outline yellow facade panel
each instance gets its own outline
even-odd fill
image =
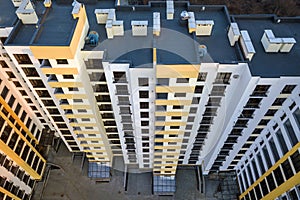
[[[86,94],[55,94],[55,97],[59,99],[85,99],[87,98]]]
[[[23,129],[30,138],[34,140],[36,144],[38,144],[38,140],[35,137],[29,130],[21,120],[15,113],[12,109],[0,95],[0,104],[3,105],[5,109],[9,112],[13,119],[17,121],[17,122]],[[13,124],[12,127],[16,128]],[[9,119],[6,119],[6,121],[9,121]],[[5,117],[5,118],[7,117],[3,114]]]
[[[282,184],[277,187],[272,191],[268,194],[261,199],[263,200],[276,199],[276,197],[280,196],[280,195],[297,185],[300,184],[300,172],[299,172],[292,177],[286,181]]]
[[[192,101],[193,100],[179,100],[175,99],[177,100],[155,100],[155,105],[190,105]]]
[[[41,179],[41,175],[40,175],[34,170],[21,158],[12,150],[1,140],[0,141],[0,148],[5,154],[6,155],[10,157],[14,162],[25,170],[28,174],[34,178],[34,179],[39,180]]]
[[[51,88],[55,88],[60,87],[58,88],[65,87],[81,87],[83,86],[82,82],[48,82],[49,86],[53,87]]]
[[[187,116],[190,114],[187,112],[172,112],[174,111],[170,112],[163,112],[157,111],[156,113],[155,111],[155,116]]]
[[[300,142],[298,142],[293,148],[282,157],[270,168],[258,179],[249,187],[248,188],[246,191],[241,194],[239,198],[241,199],[248,193],[257,185],[270,174],[282,163],[288,159],[292,154],[300,148]],[[298,179],[299,181],[300,184],[300,179]],[[288,181],[287,179],[286,183]]]
[[[76,126],[85,127],[89,126],[90,127],[95,127],[98,125],[95,123],[70,123],[71,126]]]
[[[94,115],[92,114],[69,114],[65,115],[67,118],[94,118]]]
[[[78,69],[76,68],[72,68],[66,67],[64,68],[41,68],[42,72],[45,74],[62,74],[60,75],[69,74],[78,74]]]
[[[200,69],[200,65],[196,65],[186,64],[185,65],[181,64],[178,65],[157,65],[156,68],[156,77],[159,78],[197,78]]]
[[[185,126],[187,122],[177,121],[168,121],[166,122],[162,121],[156,121],[155,124],[155,126]]]
[[[171,130],[166,130],[164,131],[155,131],[155,134],[168,134],[179,135],[184,134],[184,131],[175,130],[177,131]]]
[[[182,140],[183,139],[177,138],[171,138],[161,139],[157,138],[156,140],[155,138],[155,142],[181,142]]]
[[[78,104],[74,104],[72,105],[61,105],[60,107],[63,109],[90,109],[91,108],[90,105],[82,105],[80,104],[76,105]]]
[[[0,187],[0,192],[5,194],[15,200],[21,200],[21,199],[10,192],[5,189],[6,188]]]
[[[171,145],[173,146],[154,146],[154,149],[181,149],[181,146],[177,146]]]
[[[176,92],[181,93],[194,93],[195,87],[196,86],[156,86],[155,91],[156,89],[156,93],[178,93]]]

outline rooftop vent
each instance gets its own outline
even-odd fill
[[[189,33],[195,32],[196,30],[196,23],[195,19],[194,12],[188,12],[189,17],[188,20],[188,25]]]
[[[52,1],[50,0],[44,0],[44,6],[47,7],[51,7],[52,3]]]
[[[166,6],[167,20],[173,20],[174,16],[174,4],[173,0],[167,0],[166,2]]]
[[[184,11],[181,12],[180,16],[181,20],[188,20],[190,17],[188,12],[184,10]]]
[[[196,35],[199,36],[210,36],[212,31],[213,25],[214,27],[214,21],[212,20],[197,20],[196,23]]]
[[[109,39],[113,39],[114,36],[123,36],[124,34],[124,28],[123,21],[119,20],[116,20],[116,18],[115,9],[95,9],[94,13],[95,13],[97,19],[97,23],[100,24],[105,24],[105,26],[108,40]]]
[[[135,36],[147,36],[147,31],[148,21],[131,21],[132,31],[132,35]]]
[[[199,54],[200,57],[204,57],[207,53],[207,47],[204,45],[199,45],[199,50],[198,48]]]
[[[296,40],[293,38],[278,38],[273,34],[272,30],[265,30],[263,35],[261,39],[261,42],[264,48],[265,52],[270,53],[285,52],[290,52],[290,51],[295,43],[296,43]]]
[[[75,0],[74,0],[72,4],[73,8],[72,13],[74,19],[76,19],[77,18],[81,8],[82,4],[78,2]]]
[[[249,32],[245,30],[241,30],[243,31],[240,31],[241,35],[240,42],[243,52],[244,55],[247,60],[248,58],[251,62],[251,60],[255,53],[256,53],[250,37],[248,33]]]
[[[240,36],[240,33],[239,28],[237,24],[238,23],[231,23],[230,26],[228,33],[228,38],[230,42],[230,45],[232,46],[236,45],[235,44],[238,40]]]
[[[160,13],[158,12],[154,12],[153,15],[153,35],[159,36],[160,34],[161,27],[160,22]]]
[[[22,0],[22,1],[19,7],[16,11],[16,13],[18,17],[22,22],[24,24],[37,24],[38,20],[38,18],[32,4],[30,0]]]
[[[86,39],[86,43],[90,45],[91,46],[97,46],[99,40],[99,36],[97,32],[95,31],[90,31],[90,32],[87,38]]]

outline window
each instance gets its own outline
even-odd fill
[[[185,107],[181,105],[175,105],[174,104],[173,109],[183,109]]]
[[[2,98],[5,99],[9,91],[7,87],[5,85],[1,93]]]
[[[156,107],[156,111],[166,111],[167,110],[167,106],[159,105],[157,106]]]
[[[13,105],[15,101],[15,98],[12,94],[8,102],[8,105],[11,107],[13,107]]]
[[[170,129],[180,129],[180,126],[170,126]]]
[[[68,64],[68,63],[67,59],[56,59],[57,64]]]
[[[19,64],[32,64],[32,63],[28,55],[26,54],[13,54],[15,58]]]
[[[176,93],[175,92],[174,97],[186,97],[186,93]]]
[[[88,111],[85,109],[78,109],[78,113],[86,113]]]
[[[174,120],[181,120],[181,116],[172,116],[171,119]]]
[[[298,143],[298,140],[295,133],[293,128],[289,119],[284,123],[284,126],[288,135],[290,141],[293,147],[294,146]]]
[[[299,129],[300,129],[300,110],[298,107],[293,114],[294,117]]]
[[[157,99],[168,99],[168,93],[157,93],[156,95]]]
[[[202,72],[198,74],[197,82],[198,80],[198,82],[203,81],[205,81],[207,76],[207,72]]]
[[[79,88],[75,87],[68,87],[68,90],[71,91],[79,91]]]
[[[189,78],[177,78],[176,81],[176,83],[189,83]]]
[[[149,86],[149,82],[148,78],[138,78],[138,82],[139,86]]]
[[[265,169],[262,159],[260,153],[258,153],[257,156],[258,163],[261,171],[261,174],[264,174],[266,170]]]
[[[271,162],[269,154],[266,146],[265,146],[262,148],[265,159],[268,167],[269,169],[272,165],[272,162]]]
[[[216,80],[215,78],[215,83],[224,84],[229,84],[230,76],[231,78],[231,73],[217,73]]]
[[[275,161],[276,163],[280,158],[280,156],[279,155],[275,144],[273,138],[269,140],[269,143],[271,150],[272,153]]]
[[[45,88],[45,87],[42,80],[34,79],[30,79],[30,81],[33,87]]]
[[[63,78],[66,79],[74,79],[74,76],[72,75],[63,75]]]
[[[169,78],[157,78],[157,85],[168,86],[169,84]]]
[[[190,113],[197,113],[197,107],[191,107],[190,109]]]
[[[277,139],[281,148],[283,155],[286,153],[287,153],[288,149],[286,144],[282,133],[281,130],[279,130],[275,133],[277,138]]]
[[[291,94],[294,89],[296,86],[297,85],[287,85],[282,89],[281,94]]]
[[[2,60],[0,60],[0,66],[3,68],[9,68],[6,62]]]
[[[142,112],[140,113],[141,117],[142,118],[149,118],[149,113],[147,112]]]
[[[290,156],[292,157],[290,157],[292,162],[294,166],[294,168],[297,174],[300,170],[300,155],[298,150],[297,149],[295,153]]]
[[[117,71],[113,72],[114,80],[116,82],[118,82],[122,83],[127,82],[126,77],[126,72],[122,72]]]
[[[156,121],[165,121],[165,116],[156,116]]]
[[[24,72],[27,77],[39,77],[39,75],[35,68],[33,67],[22,67],[23,72]]]
[[[289,159],[288,159],[281,164],[283,165],[281,165],[286,178],[286,180],[287,180],[293,176],[294,174],[290,164]]]
[[[148,109],[149,107],[149,103],[147,102],[140,102],[140,108],[143,109]]]
[[[213,86],[211,93],[211,96],[224,96],[225,91],[226,87],[227,86]]]
[[[6,71],[7,74],[9,78],[16,78],[13,72],[9,71]]]
[[[285,98],[276,98],[272,105],[273,106],[282,106],[283,102],[287,99]]]
[[[84,101],[81,99],[73,99],[74,103],[82,103]]]
[[[270,87],[270,85],[257,85],[254,90],[252,94],[252,96],[267,96],[267,93]]]
[[[203,92],[203,90],[204,86],[199,86],[198,84],[195,88],[195,93],[198,94]]]
[[[149,121],[141,121],[141,126],[149,126]]]
[[[139,98],[149,98],[149,92],[147,91],[139,91]]]

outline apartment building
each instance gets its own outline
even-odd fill
[[[43,133],[48,130],[39,119],[39,113],[35,112],[36,109],[25,86],[21,84],[16,76],[7,63],[10,63],[9,58],[5,57],[1,57],[0,62],[1,66],[0,75],[0,100],[1,104],[0,111],[0,199],[30,199],[36,181],[41,179],[46,165],[46,161],[41,154],[40,149],[42,145],[40,140]],[[2,55],[5,55],[4,51],[2,48]]]
[[[178,165],[201,166],[204,175],[220,171],[232,170],[236,171],[241,192],[240,199],[295,199],[300,198],[299,181],[299,106],[300,80],[298,32],[300,28],[300,18],[279,18],[273,15],[259,16],[230,16],[225,6],[205,6],[191,5],[187,2],[151,2],[145,6],[124,6],[118,1],[38,1],[33,3],[29,0],[17,1],[0,1],[6,6],[1,27],[1,40],[6,61],[3,66],[7,65],[21,83],[29,89],[33,105],[38,119],[64,141],[70,152],[84,152],[94,170],[105,170],[112,165],[112,157],[122,155],[126,166],[134,166],[142,171],[153,171],[153,190],[155,194],[174,194],[176,187],[176,170]],[[100,178],[107,178],[110,173],[100,173]]]

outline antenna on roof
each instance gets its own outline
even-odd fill
[[[281,19],[277,19],[276,23],[278,23],[278,25],[281,21]]]
[[[205,11],[206,7],[204,5],[201,9],[201,11]]]

